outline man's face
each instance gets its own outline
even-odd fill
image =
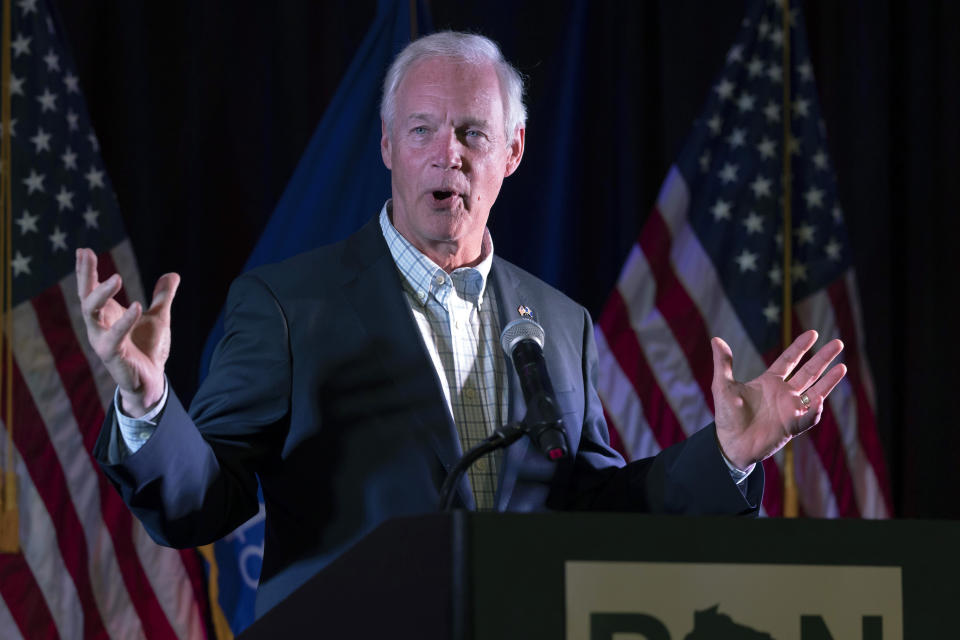
[[[524,132],[521,128],[509,145],[504,133],[504,112],[499,80],[492,64],[470,65],[447,58],[428,58],[417,63],[407,72],[397,91],[394,119],[390,132],[383,124],[381,147],[384,164],[391,170],[393,223],[400,233],[419,249],[443,266],[458,267],[479,257],[485,225],[504,178],[515,170],[522,156]]]

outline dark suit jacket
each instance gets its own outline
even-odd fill
[[[392,517],[436,511],[439,487],[462,451],[434,369],[401,288],[400,277],[375,219],[346,240],[243,275],[232,285],[227,304],[226,333],[217,350],[210,373],[197,394],[188,414],[172,391],[156,432],[139,451],[117,464],[108,463],[118,436],[111,413],[94,451],[104,469],[156,541],[179,548],[205,544],[222,537],[257,512],[257,476],[267,507],[264,559],[257,606],[259,616],[380,523]],[[595,509],[687,513],[755,513],[762,493],[762,472],[751,475],[745,497],[733,483],[719,453],[712,426],[653,458],[628,464],[610,447],[595,384],[597,363],[591,322],[584,308],[505,260],[495,258],[491,271],[503,325],[517,316],[520,304],[532,308],[546,332],[544,353],[573,455],[565,465],[548,462],[524,437],[505,452],[496,501],[498,510]],[[523,418],[524,404],[512,363],[508,363],[511,422]],[[458,488],[460,505],[472,509],[474,502],[466,477]]]

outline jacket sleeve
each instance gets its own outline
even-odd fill
[[[289,426],[290,370],[289,334],[282,308],[266,284],[256,276],[246,275],[234,282],[228,295],[225,334],[215,353],[209,375],[196,395],[189,415],[172,389],[162,416],[152,437],[137,451],[116,464],[110,464],[111,437],[116,435],[114,410],[109,412],[93,452],[101,467],[156,542],[182,548],[206,544],[225,535],[258,512],[256,472],[276,456]]]
[[[758,465],[748,478],[746,489],[742,493],[733,480],[720,452],[713,423],[708,425],[682,442],[670,446],[655,456],[626,463],[610,445],[607,427],[597,389],[598,359],[593,326],[588,314],[584,311],[583,351],[582,355],[585,395],[584,421],[577,455],[565,471],[569,479],[566,508],[682,514],[722,514],[757,515],[761,501],[764,481],[762,465]]]

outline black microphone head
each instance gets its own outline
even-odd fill
[[[512,357],[514,347],[520,342],[524,340],[534,340],[542,350],[544,343],[545,332],[542,326],[530,318],[522,317],[508,323],[502,333],[500,342],[503,349],[508,357]]]

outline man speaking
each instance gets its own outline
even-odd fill
[[[78,287],[89,340],[119,387],[94,453],[131,508],[158,542],[179,547],[200,546],[222,537],[256,513],[258,478],[266,504],[265,549],[256,613],[260,616],[384,520],[438,510],[440,487],[462,453],[506,423],[520,421],[526,410],[516,372],[498,344],[502,328],[523,315],[544,328],[543,354],[570,451],[565,462],[552,462],[525,438],[474,465],[455,497],[459,507],[486,510],[598,509],[677,513],[757,513],[764,483],[757,463],[818,422],[825,398],[846,372],[842,364],[826,370],[843,346],[834,340],[793,372],[817,338],[813,331],[801,335],[763,375],[745,385],[733,380],[731,350],[719,337],[713,340],[716,423],[653,458],[627,463],[611,448],[595,385],[597,364],[591,320],[582,306],[496,255],[486,223],[504,179],[516,170],[523,156],[526,128],[522,79],[491,40],[475,35],[443,31],[417,40],[401,51],[386,75],[381,110],[382,158],[391,173],[392,197],[362,229],[345,240],[245,274],[232,284],[226,307],[226,333],[188,413],[165,381],[164,366],[170,347],[170,308],[180,279],[175,273],[160,277],[148,310],[135,303],[126,309],[113,299],[122,286],[118,275],[99,283],[94,253],[77,250]]]

